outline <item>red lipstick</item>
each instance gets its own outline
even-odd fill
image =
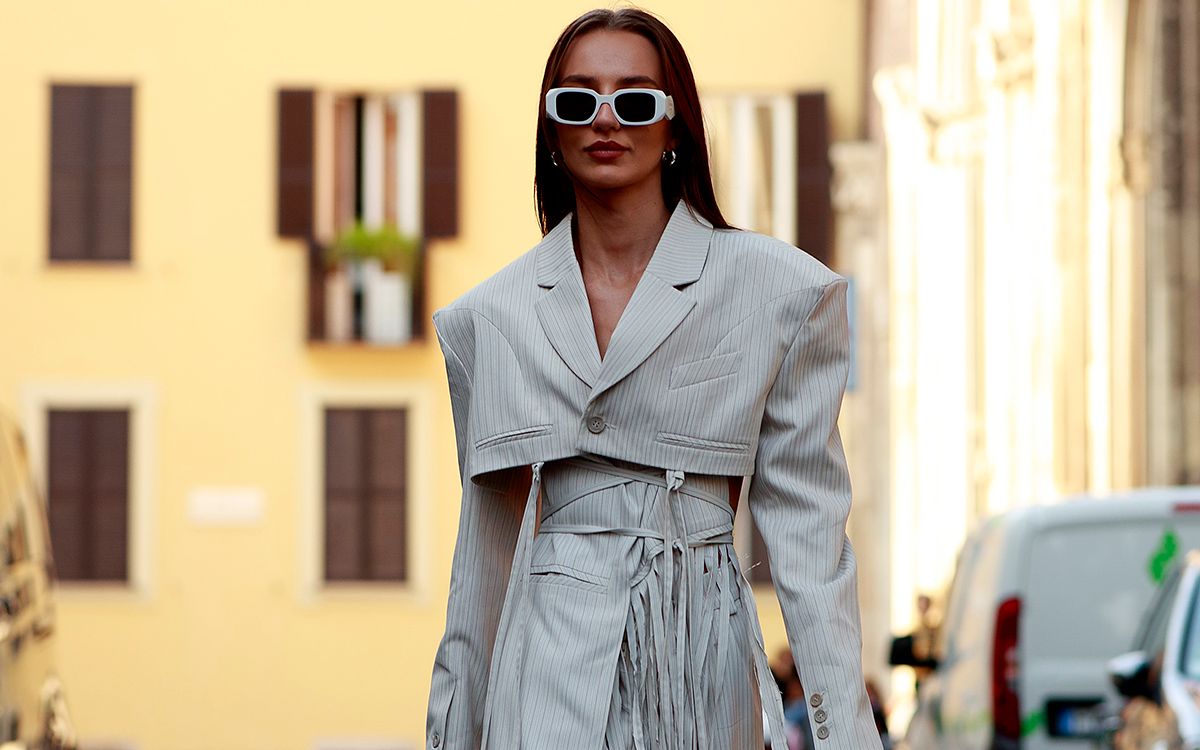
[[[629,149],[614,141],[606,140],[595,142],[584,149],[591,157],[597,160],[602,160],[609,161],[615,159]]]

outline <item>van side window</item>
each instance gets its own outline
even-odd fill
[[[977,548],[968,541],[967,545],[961,550],[949,591],[946,611],[942,625],[939,629],[934,648],[934,655],[941,660],[954,652],[954,635],[962,618],[962,612],[967,596],[968,585],[977,555]]]
[[[949,659],[981,649],[986,649],[996,616],[995,583],[999,570],[1004,536],[997,527],[981,532],[974,544],[968,542],[952,586],[947,620],[942,629],[947,639],[938,650],[939,656]]]

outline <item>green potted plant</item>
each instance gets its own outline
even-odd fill
[[[403,233],[394,226],[387,224],[377,227],[367,227],[359,221],[344,229],[330,245],[325,256],[329,268],[350,270],[350,294],[356,288],[362,293],[363,337],[372,343],[387,344],[403,343],[411,338],[412,320],[412,290],[419,263],[420,243],[417,238]],[[346,332],[345,320],[339,320],[341,332]],[[337,316],[341,318],[353,317],[351,313]]]
[[[332,267],[342,263],[362,263],[377,259],[384,271],[401,274],[411,279],[415,275],[420,246],[419,240],[398,230],[394,225],[386,224],[372,229],[360,222],[355,222],[343,230],[328,248],[326,254],[327,264]]]

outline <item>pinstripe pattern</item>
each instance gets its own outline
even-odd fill
[[[637,722],[634,662],[623,654],[651,614],[630,625],[638,598],[626,570],[610,561],[631,559],[633,545],[652,543],[619,534],[534,534],[536,503],[544,472],[543,512],[561,498],[556,460],[588,454],[686,474],[685,487],[700,475],[751,476],[749,505],[767,545],[791,647],[806,691],[828,716],[815,733],[818,748],[849,750],[880,747],[863,685],[855,561],[845,530],[851,490],[836,424],[849,361],[844,281],[805,253],[762,234],[714,229],[679,203],[600,360],[567,217],[532,250],[433,316],[448,370],[463,489],[462,511],[452,570],[446,630],[435,661],[427,728],[427,748],[625,748]],[[749,617],[736,618],[728,639],[745,671],[712,678],[724,699],[744,709],[756,664],[765,664]],[[573,503],[588,521],[615,526],[638,505],[635,495]],[[709,735],[704,746],[691,734],[683,747],[752,748],[758,737]],[[696,584],[685,606],[707,609],[707,587]],[[699,628],[702,616],[688,614],[687,628]],[[641,496],[642,508],[664,506]],[[720,544],[696,556],[708,561]],[[521,467],[536,466],[534,483]],[[677,718],[662,721],[682,732]],[[645,747],[676,747],[668,740]],[[658,707],[671,703],[660,690]]]

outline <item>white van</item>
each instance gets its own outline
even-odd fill
[[[1121,702],[1106,673],[1106,661],[1129,648],[1143,612],[1173,559],[1200,545],[1200,486],[1132,491],[1108,496],[1071,498],[1060,504],[1019,509],[988,520],[963,545],[947,601],[946,614],[933,654],[935,670],[922,682],[917,707],[904,741],[910,750],[1033,750],[1094,747],[1111,704]],[[906,657],[893,648],[894,663],[912,664],[911,654]]]

